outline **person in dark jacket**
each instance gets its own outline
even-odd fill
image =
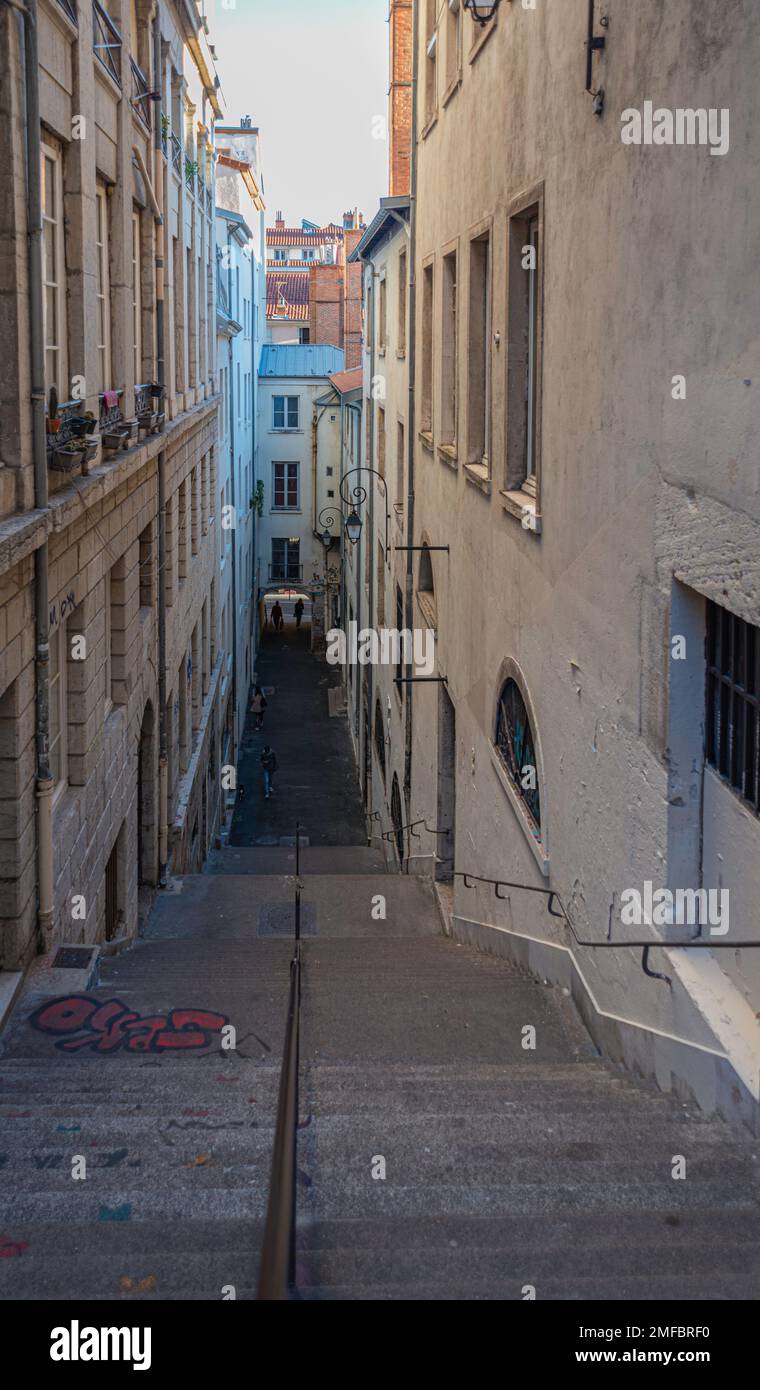
[[[261,757],[261,763],[264,774],[264,783],[265,799],[269,799],[273,789],[273,779],[278,767],[276,755],[268,744],[263,750]]]
[[[304,602],[300,597],[294,607],[294,613],[297,628],[300,628],[304,610]]]
[[[275,603],[271,611],[271,616],[275,631],[280,631],[284,625],[284,618],[283,611],[278,601]]]
[[[267,706],[267,701],[260,686],[256,685],[251,707],[254,715],[256,723],[255,727],[259,731],[263,726],[264,716]]]

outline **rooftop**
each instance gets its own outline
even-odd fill
[[[333,346],[314,344],[265,344],[262,349],[259,371],[260,377],[281,377],[328,378],[337,373],[342,373],[344,366],[344,351]]]

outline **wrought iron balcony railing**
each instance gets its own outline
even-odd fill
[[[59,5],[67,16],[74,24],[78,24],[78,17],[77,13],[76,0],[58,0]]]
[[[149,84],[138,64],[131,58],[131,106],[143,123],[149,132],[151,128],[151,104],[149,96]]]
[[[303,579],[303,565],[286,562],[275,562],[269,564],[269,581],[299,581]]]
[[[171,155],[171,162],[173,171],[180,179],[182,174],[182,158],[183,158],[181,142],[172,131],[170,135]]]
[[[105,9],[97,1],[93,0],[93,48],[96,56],[117,84],[121,87],[120,58],[122,46],[122,38],[119,30]]]

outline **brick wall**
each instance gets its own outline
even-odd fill
[[[389,196],[402,196],[410,193],[410,169],[412,114],[412,67],[413,7],[409,0],[391,0],[390,15],[389,169]]]
[[[313,265],[310,270],[310,342],[343,347],[344,317],[343,295],[344,291],[344,269],[342,265]]]

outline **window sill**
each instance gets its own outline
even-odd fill
[[[440,444],[438,447],[438,453],[440,460],[455,471],[458,471],[458,458],[456,448],[450,445]]]
[[[269,511],[269,515],[301,515],[303,510],[299,507],[287,508],[289,507],[272,507]]]
[[[432,452],[434,448],[434,438],[432,432],[420,430],[418,436],[421,442],[426,449]]]
[[[516,793],[493,745],[488,744],[493,767],[502,788],[513,810],[535,860],[543,877],[548,880],[550,875],[550,865],[543,841],[539,838],[530,821],[520,798]]]
[[[395,355],[398,360],[406,360],[406,348],[403,349],[396,349]]]
[[[281,428],[273,427],[270,431],[271,434],[279,435],[292,434],[303,434],[304,432],[300,427],[288,428]],[[239,417],[237,423],[241,423]]]
[[[386,346],[378,346],[377,351],[377,356],[385,359],[387,348],[386,350]]]
[[[523,529],[536,535],[540,535],[542,530],[542,519],[537,504],[537,499],[530,494],[521,490],[513,490],[501,491],[502,506],[505,512],[520,521]]]
[[[487,466],[483,464],[478,464],[464,463],[464,472],[468,482],[488,496],[491,496],[492,486],[489,471]]]

